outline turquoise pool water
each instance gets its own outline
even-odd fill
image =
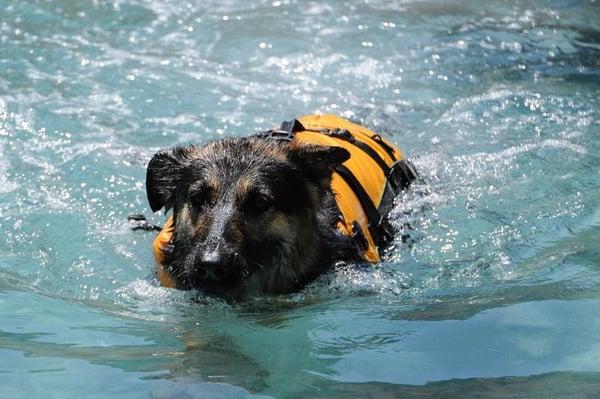
[[[0,351],[0,398],[148,398],[316,397],[547,398],[593,398],[600,389],[600,4],[592,1],[495,1],[485,2],[388,0],[319,2],[285,1],[40,1],[0,0]],[[392,217],[396,226],[410,225],[411,243],[397,242],[384,263],[374,268],[347,267],[331,273],[295,295],[255,299],[235,305],[157,286],[150,249],[153,234],[129,231],[125,216],[143,211],[159,224],[164,216],[150,214],[144,191],[145,165],[156,150],[179,143],[204,143],[217,137],[246,135],[298,115],[315,112],[340,113],[388,135],[406,151],[424,178],[401,197]]]

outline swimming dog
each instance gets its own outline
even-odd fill
[[[398,150],[375,134],[361,127],[359,133],[351,128],[357,125],[336,117],[313,116],[300,119],[274,130],[250,137],[221,139],[199,147],[191,145],[161,151],[154,155],[147,167],[146,188],[151,210],[172,210],[172,215],[161,234],[167,237],[166,243],[155,240],[155,253],[159,262],[159,273],[163,285],[184,289],[197,289],[212,294],[237,297],[259,293],[280,294],[296,291],[338,262],[378,261],[380,252],[390,241],[391,228],[387,220],[387,213],[396,194],[413,180],[416,174],[408,162],[402,159]],[[358,177],[366,175],[370,183],[379,178],[377,195],[368,191]],[[345,129],[326,127],[328,121],[341,122]],[[348,212],[359,212],[357,216],[349,216]],[[349,207],[344,201],[357,202]],[[369,168],[378,169],[369,174]],[[352,168],[351,157],[356,165]],[[317,139],[308,139],[311,134]]]

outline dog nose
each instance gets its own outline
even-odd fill
[[[198,276],[203,279],[220,280],[224,278],[228,275],[226,257],[216,251],[212,251],[203,254],[197,261],[195,265]]]

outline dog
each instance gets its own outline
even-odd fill
[[[169,228],[169,245],[164,251],[163,271],[177,289],[194,289],[220,296],[240,297],[259,294],[285,294],[299,290],[339,261],[358,262],[365,260],[366,236],[355,222],[352,234],[340,228],[340,194],[331,188],[334,173],[341,173],[344,163],[352,157],[349,147],[311,144],[288,137],[282,139],[276,133],[282,130],[248,137],[220,139],[200,147],[191,145],[160,151],[149,161],[146,179],[147,196],[152,210],[173,210]],[[289,128],[287,133],[294,136],[293,129],[311,131],[295,120],[299,126]],[[387,222],[386,215],[382,214],[378,223]],[[412,181],[409,177],[402,188]]]

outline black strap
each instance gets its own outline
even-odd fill
[[[369,246],[363,231],[360,225],[357,221],[352,221],[352,231],[350,236],[355,242],[360,255],[367,250]]]
[[[389,154],[392,159],[396,159],[395,150],[389,144],[385,142],[381,136],[377,134],[374,135],[369,137],[372,139],[376,142]]]
[[[382,247],[387,246],[393,238],[394,234],[393,228],[385,217],[381,215],[364,188],[349,169],[343,165],[337,165],[335,170],[346,182],[356,195],[369,221],[368,228],[377,246]]]
[[[380,156],[375,150],[366,143],[356,139],[348,130],[344,129],[335,129],[327,132],[326,134],[332,137],[339,138],[349,142],[360,149],[372,158],[378,165],[381,169],[385,177],[387,177],[390,171],[390,167],[388,165]]]
[[[388,178],[398,189],[403,189],[409,186],[417,177],[417,172],[414,166],[410,162],[405,159],[402,159],[392,165]]]
[[[407,160],[403,159],[393,164],[388,175],[388,179],[392,184],[397,195],[401,189],[403,189],[409,186],[411,182],[417,178],[417,173],[413,165]]]
[[[395,199],[400,192],[411,184],[417,177],[417,172],[409,161],[403,159],[395,162],[391,167],[378,208],[380,213],[386,215],[390,212],[393,207]]]

